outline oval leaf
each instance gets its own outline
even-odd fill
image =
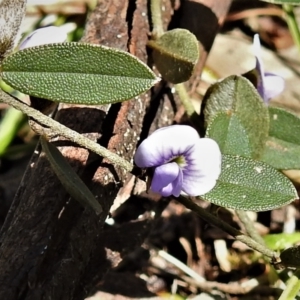
[[[269,133],[269,137],[267,140],[263,155],[262,154],[261,160],[271,165],[275,168],[284,170],[285,169],[300,169],[300,133],[300,118],[280,108],[270,107],[269,108],[270,126]]]
[[[62,43],[60,44],[52,44],[28,48],[13,54],[5,59],[2,66],[2,77],[5,82],[21,92],[34,96],[47,99],[58,102],[62,102],[76,104],[105,104],[118,102],[127,100],[146,91],[154,85],[157,81],[155,74],[143,63],[133,56],[128,53],[118,50],[102,46],[82,43]]]
[[[238,155],[258,159],[264,150],[265,144],[269,130],[269,118],[267,108],[256,90],[249,80],[241,76],[229,76],[223,80],[212,85],[208,90],[203,101],[205,122],[208,124],[206,135],[220,143],[223,154]]]
[[[167,32],[156,40],[150,40],[147,45],[153,49],[153,59],[156,66],[164,79],[174,84],[186,81],[190,78],[192,74],[199,57],[199,47],[197,38],[189,31],[185,29],[175,29]]]
[[[271,210],[285,205],[297,199],[298,198],[296,190],[291,182],[284,175],[265,163],[242,157],[227,155],[223,155],[222,164],[222,169],[221,174],[214,189],[201,197],[206,200],[220,206],[241,210],[260,211]]]
[[[75,171],[71,167],[58,149],[52,144],[46,141],[45,137],[41,137],[40,139],[42,147],[51,166],[53,170],[68,193],[76,200],[84,206],[88,205],[98,214],[102,213],[102,208],[99,202],[95,198],[91,192]]]
[[[300,246],[293,246],[295,247],[291,247],[283,251],[280,255],[281,263],[287,267],[291,267],[298,268],[300,267]]]

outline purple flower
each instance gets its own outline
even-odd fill
[[[61,43],[66,41],[67,39],[67,34],[65,30],[64,30],[60,27],[52,26],[48,26],[50,27],[46,27],[38,29],[34,31],[28,36],[24,39],[20,45],[19,50],[21,50],[27,48],[46,44],[55,43]]]
[[[218,145],[214,140],[207,138],[200,138],[196,130],[189,126],[183,125],[173,125],[157,130],[144,140],[138,148],[134,158],[136,165],[141,168],[146,168],[153,167],[154,171],[150,189],[166,197],[172,195],[177,197],[182,193],[192,196],[197,196],[202,195],[210,191],[215,185],[221,171],[221,153]]]
[[[257,87],[258,92],[263,99],[266,105],[269,101],[269,100],[274,97],[281,93],[284,89],[285,84],[283,78],[275,74],[265,72],[261,56],[261,46],[259,37],[258,33],[254,35],[253,46],[254,50],[256,59],[256,65],[255,69],[257,77],[257,84],[256,89]]]

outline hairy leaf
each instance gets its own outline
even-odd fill
[[[260,211],[271,210],[285,205],[297,199],[297,192],[292,183],[284,175],[265,163],[242,157],[229,155],[223,155],[222,164],[222,171],[215,187],[208,193],[200,197],[219,206],[241,210]]]
[[[188,80],[192,74],[199,57],[199,47],[197,39],[191,32],[185,29],[175,29],[167,32],[158,39],[149,41],[147,45],[153,49],[153,55],[154,63],[164,79],[173,83],[180,83]]]
[[[281,263],[287,267],[291,267],[298,268],[300,267],[300,247],[299,245],[297,246],[291,247],[283,251],[280,255]]]
[[[77,104],[105,104],[118,102],[127,100],[144,92],[151,88],[158,80],[153,72],[142,62],[135,57],[126,52],[102,46],[82,43],[63,43],[59,44],[51,44],[29,48],[25,49],[13,54],[5,59],[2,66],[2,77],[5,82],[21,92],[34,96],[51,100],[53,101]]]
[[[268,133],[269,129],[269,118],[267,108],[254,87],[246,78],[239,76],[230,76],[221,81],[214,84],[208,90],[203,101],[205,106],[204,110],[205,122],[208,125],[206,135],[219,143],[222,153],[226,154],[239,155],[258,159],[263,151]]]

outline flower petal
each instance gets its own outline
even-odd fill
[[[261,46],[259,36],[258,34],[255,34],[253,40],[253,47],[254,53],[256,60],[256,65],[255,69],[257,73],[257,88],[258,92],[263,99],[264,99],[264,67],[263,62],[261,56]]]
[[[283,91],[285,86],[285,82],[283,78],[275,74],[271,73],[265,73],[264,76],[264,97],[265,101],[267,101],[272,98],[276,97],[278,95]]]
[[[172,188],[173,188],[172,194],[176,197],[178,197],[182,192],[183,175],[183,173],[181,169],[180,170],[178,176],[171,184],[172,184]]]
[[[137,166],[141,168],[158,166],[166,163],[172,160],[173,158],[181,155],[190,149],[194,145],[195,141],[200,138],[196,130],[189,126],[183,125],[173,125],[166,127],[157,130],[153,133],[141,143],[137,150],[135,155],[134,160]]]
[[[256,87],[258,92],[263,99],[266,104],[268,104],[269,100],[274,97],[281,93],[283,90],[285,85],[284,83],[284,79],[281,77],[271,73],[266,73],[264,72],[264,68],[261,56],[261,47],[258,33],[254,35],[253,44],[254,52],[256,59],[256,65],[255,69],[257,73],[257,87]]]
[[[19,49],[20,50],[27,48],[41,45],[45,44],[56,43],[61,43],[66,41],[67,39],[67,34],[62,28],[54,26],[48,26],[50,27],[46,27],[38,29],[34,31],[28,36],[24,39],[24,41],[20,44]]]
[[[182,182],[183,176],[182,177],[182,172],[180,169],[180,171],[177,178],[167,186],[160,191],[160,194],[165,197],[172,195],[176,197],[178,197],[181,193]]]
[[[180,194],[182,186],[182,172],[179,167],[177,163],[173,162],[172,163],[168,163],[157,167],[155,169],[154,174],[151,185],[151,190],[159,193],[163,196],[167,197],[168,196],[173,195],[178,197]]]
[[[221,153],[218,144],[213,140],[209,138],[201,138],[203,139],[198,139],[194,146],[185,156],[186,161],[187,165],[183,170],[183,176],[182,191],[191,196],[197,196],[202,195],[210,191],[214,187],[219,176],[221,172]]]

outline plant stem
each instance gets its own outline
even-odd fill
[[[176,91],[184,108],[186,113],[190,120],[196,128],[201,128],[201,124],[199,115],[197,114],[193,105],[191,101],[185,86],[184,83],[180,83],[174,85]]]
[[[289,30],[291,34],[295,44],[297,46],[299,53],[300,51],[300,33],[296,18],[294,13],[294,9],[292,5],[288,4],[283,4],[283,6],[282,6],[285,13],[286,19],[287,25],[288,23]]]
[[[292,277],[288,280],[287,285],[285,289],[278,300],[294,300],[298,293],[300,289],[300,269],[297,269],[294,273]]]
[[[257,231],[249,217],[246,211],[236,210],[236,213],[240,220],[243,224],[244,225],[247,232],[255,241],[265,246],[265,243],[263,239]]]
[[[181,102],[185,109],[186,113],[191,121],[197,128],[201,126],[199,117],[195,110],[195,109],[192,103],[191,104],[190,98],[183,83],[178,83],[180,84],[175,84],[174,86]],[[152,35],[154,40],[160,37],[164,32],[162,18],[161,8],[162,4],[161,5],[161,0],[151,0],[151,17],[153,26]]]
[[[185,109],[186,113],[189,116],[187,117],[192,117],[195,112],[194,106],[193,105],[190,100],[190,98],[184,84],[182,83],[178,83],[180,84],[175,84],[174,86],[180,98],[181,102]]]
[[[164,32],[163,25],[162,17],[161,8],[162,5],[161,0],[151,0],[150,2],[151,16],[152,24],[153,28],[152,33],[153,38],[156,39],[160,37]]]
[[[180,196],[177,200],[185,206],[200,216],[204,220],[209,223],[223,230],[234,237],[235,239],[244,243],[253,249],[261,253],[273,261],[277,257],[276,253],[267,248],[241,232],[218,218],[199,206],[190,199]]]
[[[54,120],[38,111],[32,108],[18,99],[12,96],[7,94],[0,89],[0,101],[4,102],[22,112],[32,118],[38,123],[43,126],[49,128],[53,134],[62,136],[79,145],[94,152],[99,155],[110,160],[114,164],[119,166],[125,169],[126,171],[131,172],[134,167],[131,163],[122,158],[121,157],[89,139]]]

